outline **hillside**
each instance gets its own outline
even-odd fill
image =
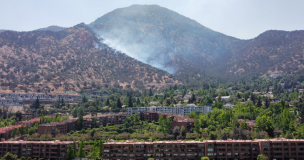
[[[300,71],[304,68],[304,31],[291,31],[293,32],[271,30],[263,33],[257,37],[253,39],[248,41],[248,43],[239,50],[233,54],[227,65],[226,75],[259,75],[259,76],[267,74],[276,73],[292,74],[296,73]]]
[[[227,36],[218,32],[213,31],[197,22],[165,8],[155,5],[133,5],[126,8],[117,9],[99,18],[90,24],[92,28],[99,36],[103,38],[105,43],[125,52],[129,55],[143,62],[165,70],[171,73],[175,73],[178,77],[184,80],[198,80],[204,78],[206,73],[212,73],[213,69],[217,66],[218,58],[227,54],[229,55],[235,45],[231,45],[242,41],[235,38]]]
[[[43,31],[55,31],[53,32],[61,31],[67,28],[63,27],[52,25],[54,26],[51,26],[43,28],[38,29],[36,30]]]
[[[304,74],[304,43],[304,31],[287,32],[283,31],[266,31],[254,39],[246,40],[237,39],[212,30],[194,21],[175,12],[156,5],[133,5],[126,8],[117,9],[105,15],[88,25],[82,24],[69,28],[52,26],[29,32],[0,31],[0,82],[4,84],[13,83],[44,91],[57,90],[76,90],[86,82],[102,84],[119,84],[125,87],[129,85],[136,88],[141,88],[149,86],[162,87],[169,83],[185,83],[221,80],[225,81],[234,79],[247,78],[254,76],[264,76],[271,73]]]
[[[131,5],[133,6],[117,9],[108,13],[92,22],[90,26],[99,37],[103,38],[103,42],[116,49],[121,50],[130,56],[143,62],[175,74],[176,77],[185,82],[194,82],[199,80],[226,79],[237,79],[241,77],[256,76],[260,76],[272,73],[278,73],[289,74],[301,71],[303,67],[303,31],[286,32],[284,31],[268,31],[253,39],[247,40],[242,40],[228,36],[210,29],[194,21],[175,12],[156,5]]]
[[[34,90],[38,88],[42,92],[48,92],[52,90],[61,89],[66,91],[80,89],[77,87],[85,82],[99,84],[120,84],[125,87],[128,84],[136,88],[144,87],[144,84],[153,83],[157,86],[160,84],[164,85],[167,83],[178,82],[165,72],[136,60],[122,53],[118,52],[104,44],[102,44],[95,34],[83,23],[78,25],[58,32],[48,31],[42,31],[20,32],[7,31],[0,33],[0,80],[2,85],[9,84],[21,84],[21,88],[32,86],[30,89]],[[36,85],[32,85],[34,82]]]

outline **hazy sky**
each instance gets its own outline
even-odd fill
[[[180,14],[195,20],[201,24],[211,29],[237,38],[246,39],[254,38],[264,31],[272,29],[279,30],[304,30],[304,0],[199,0],[195,1],[187,0],[0,0],[0,29],[5,29],[21,31],[27,31],[54,25],[69,27],[83,22],[87,24],[92,22],[99,17],[117,8],[127,7],[133,4],[156,4],[167,8],[177,12]]]

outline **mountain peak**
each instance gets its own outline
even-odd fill
[[[196,70],[195,74],[204,74],[204,70],[206,70],[206,66],[213,66],[215,58],[226,52],[229,48],[227,47],[231,40],[238,40],[236,39],[214,31],[204,26],[193,20],[168,9],[155,5],[133,5],[128,7],[117,9],[104,15],[89,25],[104,41],[108,45],[127,54],[132,57],[143,62],[164,70],[170,73],[177,73],[180,71],[190,67],[190,70]]]

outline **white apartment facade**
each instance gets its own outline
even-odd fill
[[[211,106],[196,106],[192,105],[186,106],[178,105],[177,107],[161,106],[142,107],[133,107],[127,108],[127,113],[130,115],[132,115],[139,112],[143,112],[148,111],[164,113],[179,115],[184,116],[189,115],[191,112],[198,111],[205,113],[207,113],[211,111]]]

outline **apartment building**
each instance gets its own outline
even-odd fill
[[[25,128],[27,125],[31,126],[38,121],[40,121],[40,118],[34,118],[28,121],[20,121],[16,124],[18,125],[14,125],[3,127],[0,128],[0,139],[4,139],[6,140],[12,137],[11,136],[11,135],[13,131],[14,130],[18,129],[22,127],[21,124],[23,124]]]
[[[27,118],[25,117],[33,118],[39,116],[33,113],[22,113],[22,118]]]
[[[257,121],[253,120],[246,119],[246,123],[249,129],[252,130],[254,129],[256,122]],[[240,124],[245,123],[245,120],[243,119],[237,119],[237,122]],[[234,121],[234,119],[230,119],[230,122],[233,123]]]
[[[145,160],[149,158],[153,158],[156,160],[197,160],[202,157],[206,156],[212,159],[223,160],[221,159],[230,160],[238,159],[241,160],[248,160],[257,159],[258,154],[262,154],[269,157],[269,159],[283,160],[292,159],[300,160],[304,159],[304,140],[279,138],[277,139],[237,140],[217,140],[195,141],[180,141],[182,140],[173,141],[140,142],[126,141],[128,142],[110,142],[104,143],[103,160],[117,160],[115,159],[126,160],[132,159],[139,160]]]
[[[170,114],[157,112],[145,111],[147,112],[140,112],[139,115],[141,120],[143,121],[147,121],[151,122],[153,121],[157,122],[159,118],[160,114],[161,115],[166,119],[167,118],[171,118],[172,121],[171,126],[171,130],[172,130],[177,126],[180,128],[182,128],[183,125],[187,132],[192,132],[192,129],[194,126],[195,119],[191,118],[188,116],[183,116]]]
[[[85,128],[92,128],[94,120],[94,118],[95,118],[98,124],[101,125],[105,126],[109,124],[110,125],[124,124],[125,122],[126,117],[128,117],[128,115],[124,113],[125,114],[120,114],[121,113],[117,114],[103,114],[95,116],[85,117],[84,118],[84,124]]]
[[[29,157],[38,159],[43,158],[41,159],[54,160],[64,160],[66,157],[68,150],[68,146],[73,144],[72,143],[74,142],[68,141],[62,142],[58,140],[52,141],[24,141],[21,140],[17,141],[1,141],[0,144],[0,157],[2,157],[8,152],[9,152],[20,157],[24,156],[25,157]],[[76,145],[78,149],[78,142]]]
[[[40,119],[38,116],[37,118],[33,118],[27,121],[20,121],[16,124],[20,125],[22,124],[25,126],[23,127],[29,126],[30,127],[37,122],[41,121],[40,120]]]
[[[189,105],[187,106],[177,105],[177,107],[170,107],[166,106],[160,107],[162,106],[143,107],[131,107],[127,108],[127,113],[130,115],[132,115],[136,113],[148,111],[155,112],[166,113],[171,114],[184,116],[188,115],[192,112],[199,111],[205,113],[207,113],[211,111],[211,106],[201,106]]]
[[[59,133],[65,134],[73,130],[78,130],[78,119],[76,118],[72,119],[70,119],[65,121],[59,122],[53,122],[45,124],[40,124],[38,127],[37,133],[41,135],[46,133],[50,133],[54,136]]]
[[[174,119],[174,115],[172,114],[163,113],[159,112],[145,111],[147,112],[139,112],[140,119],[143,121],[147,121],[151,122],[153,121],[157,122],[159,118],[160,114],[161,116],[162,114],[163,118],[167,119],[165,118],[171,118],[172,120]]]
[[[79,129],[78,126],[78,118],[75,118],[60,122],[53,122],[46,124],[42,124],[38,126],[38,134],[42,135],[43,134],[48,133],[52,133],[50,134],[55,135],[59,133],[65,134],[71,131],[75,131]],[[125,123],[125,118],[129,115],[125,114],[103,114],[105,115],[92,116],[84,117],[83,119],[84,125],[84,129],[91,128],[93,128],[94,118],[95,118],[99,126],[100,125],[106,126],[107,124],[112,125],[121,124]]]
[[[0,138],[3,139],[7,140],[7,139],[11,138],[11,135],[14,129],[16,130],[17,129],[21,128],[21,125],[11,125],[13,126],[5,127],[1,127],[0,130]]]
[[[39,99],[41,103],[50,103],[59,99],[65,99],[63,100],[69,103],[73,103],[78,102],[82,100],[82,96],[77,94],[44,94],[26,93],[0,93],[0,106],[22,106],[22,104],[28,104],[34,102],[37,98]]]
[[[171,129],[172,131],[175,127],[179,127],[181,129],[183,127],[185,128],[187,132],[193,132],[194,125],[195,119],[193,118],[188,117],[190,116],[182,116],[176,115],[178,116],[174,116],[174,118],[171,124]]]

